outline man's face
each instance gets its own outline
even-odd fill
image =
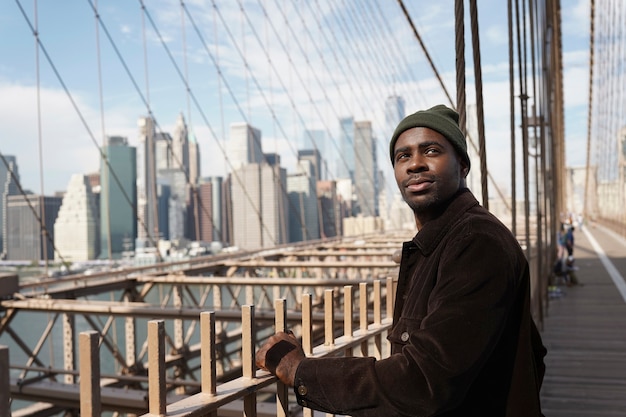
[[[414,212],[418,226],[438,215],[440,206],[452,197],[461,187],[465,186],[464,179],[468,171],[466,165],[458,155],[450,142],[443,136],[437,132],[428,128],[419,127],[407,130],[400,135],[394,147],[394,174],[401,193],[404,199]]]

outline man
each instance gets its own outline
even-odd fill
[[[294,335],[283,333],[274,334],[257,353],[256,364],[273,373],[283,382],[294,387],[299,404],[327,412],[357,416],[511,416],[528,417],[541,416],[539,394],[544,372],[543,358],[546,352],[530,314],[529,267],[520,246],[508,229],[478,203],[465,184],[470,165],[465,138],[458,125],[458,113],[440,105],[411,115],[400,122],[391,139],[390,155],[397,183],[404,199],[413,211],[418,232],[414,238],[403,245],[392,328],[388,335],[392,348],[390,357],[378,361],[374,358],[306,358]]]

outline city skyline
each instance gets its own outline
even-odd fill
[[[245,123],[232,124],[228,140],[231,171],[225,176],[224,189],[219,177],[194,178],[189,173],[198,170],[193,159],[184,116],[180,115],[174,133],[155,131],[155,121],[147,116],[139,118],[136,126],[141,139],[138,147],[130,146],[126,137],[116,136],[107,137],[99,172],[74,173],[65,192],[56,193],[54,198],[59,202],[58,216],[45,212],[46,226],[50,239],[50,250],[43,244],[43,252],[53,251],[54,259],[61,262],[83,261],[99,258],[117,259],[134,248],[135,254],[161,253],[163,241],[177,247],[186,242],[217,238],[221,243],[249,250],[320,238],[322,229],[328,238],[342,230],[335,224],[346,216],[378,216],[378,173],[374,152],[363,152],[354,159],[360,164],[351,176],[342,180],[349,183],[348,194],[324,195],[326,217],[317,210],[318,204],[324,204],[317,194],[318,183],[322,180],[321,168],[327,164],[315,141],[302,141],[298,146],[298,165],[293,173],[282,166],[280,154],[264,152],[261,142],[262,131]],[[9,156],[16,175],[5,172],[3,180],[3,207],[12,219],[31,217],[31,225],[43,219],[44,213],[35,216],[20,207],[23,200],[41,201],[37,193],[23,195],[9,186],[17,177],[20,165],[14,157]],[[344,129],[345,153],[355,155],[358,149],[373,148],[371,123],[355,121],[348,127],[343,119],[339,125]],[[24,220],[12,225],[7,234],[9,245],[17,245],[30,234],[21,229],[27,225]],[[324,136],[308,130],[304,136],[316,136],[321,145]],[[6,258],[14,261],[18,255],[12,247]],[[324,180],[335,182],[335,174],[326,172]],[[350,208],[340,212],[335,199]],[[10,204],[6,193],[12,192]],[[335,226],[323,225],[326,220]],[[352,228],[358,230],[357,222]],[[199,147],[194,152],[201,154]]]

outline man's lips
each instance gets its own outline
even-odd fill
[[[418,179],[414,179],[407,181],[405,187],[407,191],[414,192],[420,192],[425,190],[431,187],[433,183],[433,180],[428,179],[424,178],[420,178]]]

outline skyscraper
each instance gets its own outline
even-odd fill
[[[318,150],[312,149],[304,149],[298,151],[298,161],[306,160],[310,161],[311,165],[312,172],[311,173],[316,181],[322,180],[321,170],[322,172],[322,159],[320,154]]]
[[[240,168],[244,165],[253,163],[260,164],[263,160],[263,155],[261,143],[261,131],[245,123],[234,123],[230,126],[229,149],[229,161],[231,165],[230,169],[235,170]]]
[[[316,189],[317,180],[315,177],[316,169],[310,159],[303,158],[298,161],[296,168],[296,172],[287,177],[287,188],[289,196],[288,216],[287,217],[289,224],[289,242],[297,242],[315,239],[319,239],[320,235],[318,204]]]
[[[193,211],[193,215],[199,217],[198,225],[198,229],[195,240],[206,242],[210,242],[214,240],[213,236],[215,227],[216,220],[213,214],[213,183],[207,179],[202,179],[197,187],[198,195],[197,202],[198,206],[196,207],[194,202],[192,202]]]
[[[231,176],[232,220],[233,228],[233,239],[232,244],[244,250],[252,250],[264,247],[262,230],[263,224],[263,213],[261,207],[261,164],[255,163],[248,163],[232,171]]]
[[[337,236],[341,234],[341,214],[340,201],[337,192],[337,185],[335,181],[329,181],[318,181],[316,187],[320,212],[320,230],[322,238],[328,238]]]
[[[215,176],[209,178],[212,185],[211,194],[211,209],[213,228],[212,239],[215,241],[224,242],[226,238],[223,229],[223,187],[223,177]]]
[[[261,202],[263,243],[263,247],[271,247],[282,244],[287,242],[288,236],[288,227],[287,222],[288,204],[286,170],[280,166],[280,158],[276,155],[275,164],[261,164],[260,168],[261,188]]]
[[[364,216],[378,216],[378,192],[377,169],[377,162],[375,144],[373,137],[372,127],[370,121],[354,122],[354,148],[359,150],[355,163],[354,183],[355,187],[355,191],[360,212]]]
[[[404,99],[400,96],[395,95],[391,95],[386,99],[385,106],[385,133],[390,139],[396,127],[399,123],[405,116],[405,103]]]
[[[159,218],[157,198],[157,178],[156,143],[155,123],[153,119],[149,117],[143,117],[138,120],[139,134],[139,144],[137,156],[137,245],[142,247],[155,245],[159,238]]]
[[[50,260],[54,259],[54,225],[62,201],[62,197],[52,197],[31,194],[27,195],[8,195],[6,215],[7,221],[6,239],[7,259],[12,260],[27,260],[31,261]],[[46,234],[42,232],[42,223],[48,232],[46,240],[44,241]],[[37,217],[33,214],[33,210],[37,213]]]
[[[70,180],[54,225],[54,243],[57,250],[55,256],[56,260],[73,261],[82,261],[94,259],[97,255],[96,251],[97,241],[97,214],[94,199],[88,177],[80,174],[73,174]]]
[[[165,184],[169,186],[169,200],[167,203],[167,212],[160,211],[159,216],[162,217],[167,213],[168,217],[168,231],[167,235],[170,240],[185,238],[185,229],[187,217],[188,190],[185,173],[179,169],[175,168],[171,168],[158,171],[159,183]],[[160,229],[162,236],[165,237],[167,233],[162,229]]]
[[[133,249],[137,235],[137,165],[136,148],[128,145],[127,137],[112,136],[107,138],[107,143],[103,149],[109,164],[102,163],[100,169],[101,184],[100,201],[100,258],[119,258],[124,251]]]
[[[347,178],[354,179],[355,161],[354,130],[354,117],[346,117],[340,119],[339,141],[340,155],[338,155],[336,164],[337,170],[336,174],[338,178]]]
[[[190,149],[188,135],[188,131],[183,114],[181,113],[178,117],[172,139],[172,168],[177,168],[183,171],[185,178],[190,178]]]
[[[305,130],[304,135],[304,143],[301,149],[302,150],[316,151],[319,158],[319,161],[317,165],[318,171],[317,175],[318,180],[325,179],[329,177],[329,171],[335,173],[328,167],[329,155],[336,155],[331,149],[328,149],[328,144],[326,132],[323,130],[313,130]]]
[[[194,185],[198,184],[201,173],[201,161],[200,157],[201,155],[199,145],[194,135],[190,131],[189,136],[189,180],[190,184]]]
[[[0,259],[2,259],[6,253],[6,249],[5,245],[6,239],[5,233],[7,225],[6,224],[6,208],[8,196],[18,194],[16,179],[19,181],[19,176],[17,164],[15,156],[7,155],[3,155],[4,161],[0,161]],[[5,160],[7,165],[4,162]]]

